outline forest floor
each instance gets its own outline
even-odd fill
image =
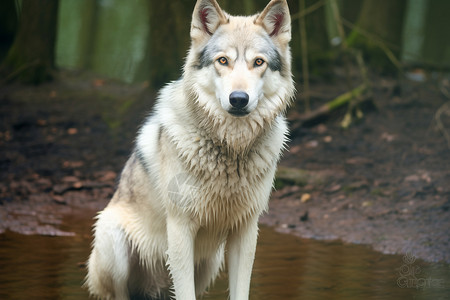
[[[280,231],[317,239],[339,239],[345,242],[371,245],[374,249],[387,253],[410,253],[428,261],[450,261],[450,146],[438,124],[450,131],[449,101],[439,89],[439,85],[448,85],[448,81],[421,83],[405,82],[400,90],[395,79],[372,76],[375,109],[366,110],[363,118],[344,131],[339,125],[345,110],[338,111],[314,126],[297,128],[291,135],[290,149],[281,160],[280,170],[296,173],[295,168],[307,178],[301,185],[277,180],[277,189],[272,196],[269,212],[261,218],[261,223],[275,227]],[[146,114],[150,112],[154,97],[144,84],[129,85],[83,73],[61,72],[56,81],[39,86],[8,85],[0,87],[0,233],[9,230],[25,234],[72,235],[71,229],[60,226],[65,214],[87,214],[91,216],[106,205],[114,191],[116,179],[132,148],[136,131]],[[338,79],[331,83],[311,82],[313,109],[345,91],[345,85]],[[440,123],[436,121],[437,111],[447,104],[447,110],[441,109]]]

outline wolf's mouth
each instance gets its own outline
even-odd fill
[[[242,109],[234,108],[234,107],[228,110],[228,112],[232,115],[236,117],[241,117],[245,116],[249,114],[249,111],[245,110],[247,109]]]

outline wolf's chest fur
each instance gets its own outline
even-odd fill
[[[277,127],[266,133],[253,143],[253,145],[244,151],[238,152],[234,151],[222,142],[214,139],[204,133],[195,132],[191,133],[185,132],[181,135],[176,137],[166,136],[167,141],[175,146],[173,149],[174,153],[183,166],[187,173],[192,174],[193,189],[186,191],[187,203],[184,203],[185,209],[190,211],[203,223],[228,223],[227,227],[236,225],[244,219],[251,215],[258,214],[267,209],[267,204],[273,176],[279,156],[284,137],[284,132],[279,132],[282,137],[278,143],[271,140],[272,144],[265,142],[277,131]]]

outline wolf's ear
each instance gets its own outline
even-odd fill
[[[194,10],[192,18],[191,31],[191,38],[194,40],[208,38],[213,34],[220,24],[224,24],[228,22],[227,18],[224,13],[215,0],[197,0]]]
[[[291,38],[291,25],[289,9],[286,0],[271,0],[265,8],[257,17],[255,20],[255,24],[260,25],[264,28],[271,37],[279,39],[284,42],[289,42]]]

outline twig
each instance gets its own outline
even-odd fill
[[[343,27],[342,20],[336,0],[329,0],[334,19],[335,21],[339,36],[341,40],[340,47],[343,54],[344,66],[346,80],[348,88],[352,94],[349,99],[349,103],[347,111],[341,123],[341,127],[345,128],[349,127],[352,121],[352,114],[354,109],[357,105],[351,100],[355,99],[354,91],[357,89],[352,89],[352,82],[350,74],[349,60],[347,55],[351,52],[348,47],[344,29]],[[358,116],[362,117],[362,111],[358,109]]]
[[[441,119],[442,114],[447,113],[445,114],[450,114],[450,102],[446,102],[436,111],[435,116],[436,125],[437,127],[442,133],[447,142],[449,148],[450,150],[450,135],[448,131],[446,129]],[[444,96],[450,99],[450,95],[449,91],[442,86],[440,89]]]
[[[25,64],[21,66],[13,72],[9,74],[9,75],[5,77],[4,82],[8,83],[25,71],[30,68],[34,67],[40,64],[40,60],[39,59],[27,64]]]
[[[315,11],[325,5],[325,0],[320,0],[322,1],[318,1],[304,10],[300,10],[298,13],[291,15],[291,21],[295,20],[299,18],[303,18],[307,15]]]
[[[341,39],[340,47],[341,51],[344,55],[343,57],[344,61],[344,67],[345,75],[347,83],[347,87],[349,90],[352,89],[352,84],[350,74],[349,63],[347,55],[348,49],[348,47],[346,39],[345,32],[343,28],[342,22],[338,6],[336,0],[329,0],[330,2],[331,8],[336,25],[340,39]]]
[[[449,100],[450,98],[450,93],[443,85],[442,87],[441,85],[440,90],[444,96],[448,98]]]
[[[447,142],[449,148],[450,150],[450,135],[448,131],[446,129],[441,119],[441,115],[444,113],[447,113],[447,115],[450,111],[450,102],[448,102],[444,104],[436,111],[435,116],[436,125],[438,128],[442,133]]]
[[[357,31],[358,33],[375,42],[385,54],[395,67],[401,71],[402,71],[402,65],[400,61],[398,60],[390,49],[382,39],[364,30],[350,22],[344,18],[341,18],[341,23],[353,30]],[[398,48],[398,47],[392,44],[391,43],[391,47]]]
[[[310,107],[309,84],[309,77],[308,60],[307,39],[306,30],[305,17],[299,18],[299,23],[301,38],[302,60],[302,69],[304,85],[304,97],[305,111],[308,112],[310,111]],[[305,0],[299,0],[300,11],[305,11]]]

